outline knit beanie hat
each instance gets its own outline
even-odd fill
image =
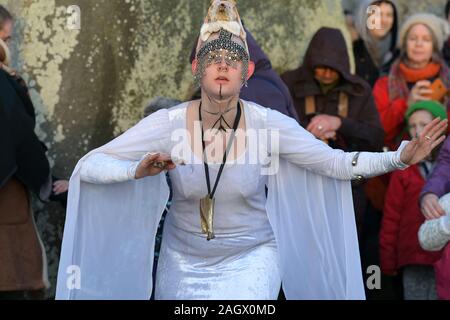
[[[426,25],[432,32],[436,41],[438,48],[439,52],[442,51],[444,43],[447,39],[450,33],[450,29],[449,25],[447,21],[433,14],[429,13],[419,13],[411,16],[404,22],[401,28],[399,33],[398,44],[399,48],[404,48],[407,34],[411,28],[415,25],[420,24]]]
[[[430,100],[426,100],[428,101],[421,101],[417,102],[410,107],[407,111],[405,115],[405,119],[407,123],[408,122],[411,115],[416,111],[421,110],[425,110],[431,113],[434,118],[438,118],[438,117],[442,120],[448,118],[446,110],[444,106],[440,103],[436,101]]]

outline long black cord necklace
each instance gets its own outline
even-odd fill
[[[204,137],[204,133],[202,121],[201,110],[201,101],[199,107],[199,119],[201,123],[201,133],[203,153],[203,159],[205,171],[206,181],[208,193],[205,197],[200,200],[200,213],[202,233],[207,234],[207,239],[208,241],[215,238],[213,228],[214,206],[215,200],[214,196],[222,173],[230,150],[233,142],[235,138],[236,132],[241,116],[241,108],[238,100],[237,107],[237,111],[233,126],[231,135],[227,144],[227,147],[223,156],[223,160],[221,165],[212,190],[211,189],[211,185],[209,172],[209,168],[207,158],[205,151],[206,147]]]

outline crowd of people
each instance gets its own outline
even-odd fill
[[[418,13],[407,17],[403,23],[399,25],[397,8],[394,1],[363,1],[357,14],[349,25],[359,36],[354,38],[353,47],[357,74],[372,86],[372,94],[384,133],[384,150],[395,149],[405,136],[413,137],[428,123],[437,117],[443,119],[448,117],[449,109],[448,89],[449,85],[448,70],[448,31],[450,3],[445,6],[445,20],[429,13]],[[428,187],[440,175],[439,179],[443,179],[441,166],[446,166],[443,149],[440,155],[438,148],[429,158],[419,164],[402,171],[397,171],[392,174],[372,179],[366,183],[365,194],[368,200],[368,207],[365,213],[366,224],[364,239],[361,244],[363,265],[380,265],[384,276],[385,292],[367,292],[368,297],[380,298],[429,299],[448,298],[442,285],[448,289],[450,285],[450,279],[445,268],[435,268],[436,264],[446,263],[448,271],[450,269],[448,259],[442,251],[429,250],[430,246],[422,246],[418,235],[419,227],[429,219],[435,219],[441,216],[445,227],[446,213],[439,203],[439,198],[450,192],[444,188],[445,182],[441,182],[439,192]],[[380,8],[382,30],[370,30],[365,23],[369,5],[376,5]],[[442,236],[449,235],[448,223],[447,228],[442,230]]]
[[[246,28],[246,44],[254,69],[246,87],[240,91],[240,98],[273,109],[293,119],[313,136],[333,149],[338,149],[348,153],[371,152],[387,153],[396,151],[404,140],[416,140],[436,119],[447,120],[450,110],[450,0],[445,6],[444,19],[430,13],[417,13],[408,17],[401,24],[395,0],[364,0],[356,11],[348,14],[348,26],[353,39],[353,51],[349,51],[342,32],[338,29],[322,27],[314,34],[300,66],[279,76],[273,69],[270,60]],[[423,160],[406,168],[372,178],[359,176],[351,182],[351,187],[363,280],[367,279],[367,267],[380,266],[382,274],[381,288],[372,290],[365,286],[365,296],[369,299],[390,299],[423,300],[450,299],[450,192],[450,137]],[[58,200],[68,190],[68,183],[52,176],[45,153],[47,149],[34,133],[35,113],[25,82],[10,66],[11,58],[8,48],[13,26],[13,16],[0,5],[0,136],[1,148],[6,151],[0,160],[0,297],[10,297],[14,292],[43,290],[48,287],[45,262],[45,251],[34,223],[29,194],[34,193],[43,201]],[[381,26],[371,29],[367,23],[369,6],[378,6]],[[161,105],[145,114],[152,114],[175,105],[180,101],[158,100]],[[183,272],[163,261],[162,272],[167,268],[174,276]],[[174,288],[155,279],[157,288],[173,293]],[[156,241],[155,258],[158,254],[163,226],[161,222]],[[189,61],[196,64],[199,48],[196,42]],[[236,279],[249,282],[252,275],[243,272]],[[278,276],[274,275],[269,284],[276,289]],[[170,225],[166,237],[177,238]],[[354,56],[355,70],[352,74],[350,52]],[[178,297],[175,293],[158,294],[161,297]],[[181,185],[180,176],[174,175],[171,179]],[[270,262],[264,272],[275,272]],[[179,186],[174,188],[175,198],[179,199]],[[165,255],[170,257],[170,252],[163,243]],[[248,258],[257,261],[257,256],[248,254]],[[180,206],[175,204],[173,212],[180,211]],[[197,91],[197,98],[206,93]],[[152,269],[155,277],[157,262]],[[295,290],[288,288],[289,295]],[[272,245],[272,239],[265,239]],[[268,246],[264,250],[273,250]]]

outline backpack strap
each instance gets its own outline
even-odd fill
[[[315,97],[313,96],[306,96],[305,99],[305,115],[308,115],[316,113]]]
[[[346,93],[342,92],[340,92],[339,97],[338,111],[338,115],[343,118],[347,118],[348,116],[348,96]]]

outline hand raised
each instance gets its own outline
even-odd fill
[[[424,127],[423,131],[420,133],[418,137],[414,137],[405,147],[402,151],[400,158],[402,162],[409,165],[413,165],[418,163],[426,158],[430,154],[433,149],[442,143],[445,139],[445,133],[447,129],[447,119],[441,121],[439,118],[434,119],[434,120]]]

